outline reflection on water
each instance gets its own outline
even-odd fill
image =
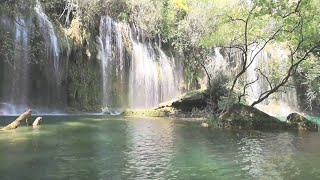
[[[198,123],[175,121],[164,119],[145,119],[139,118],[129,119],[98,117],[64,116],[54,117],[44,117],[44,123],[39,129],[23,126],[14,131],[6,132],[0,132],[0,179],[43,179],[220,179],[320,179],[320,133],[274,132],[233,131],[227,130],[201,128]],[[6,118],[1,117],[0,122],[1,126],[11,121]]]
[[[166,122],[168,120],[159,120],[152,123],[148,120],[144,119],[139,121],[131,121],[127,123],[129,123],[128,136],[130,147],[126,152],[128,159],[128,161],[126,165],[127,169],[124,173],[126,177],[132,178],[147,179],[160,179],[164,177],[166,170],[168,170],[169,165],[173,151],[174,142],[173,141],[174,136],[173,133],[173,124]]]
[[[286,133],[281,133],[277,134],[270,138],[266,137],[264,134],[257,136],[252,137],[248,136],[241,138],[239,142],[238,153],[235,162],[241,166],[243,171],[246,172],[247,177],[250,177],[262,179],[282,179],[287,176],[283,176],[283,169],[287,169],[294,166],[293,155],[296,148],[292,145],[293,137]]]

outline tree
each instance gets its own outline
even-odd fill
[[[213,31],[204,38],[203,43],[208,46],[222,47],[228,49],[238,49],[241,54],[240,67],[232,82],[229,94],[230,99],[239,80],[242,77],[257,58],[257,57],[267,46],[275,43],[280,44],[289,50],[289,56],[290,62],[279,82],[274,81],[260,70],[256,69],[261,75],[260,77],[265,78],[269,85],[268,89],[260,94],[259,98],[250,105],[254,106],[264,100],[284,86],[293,75],[300,63],[308,59],[314,50],[319,47],[320,43],[316,25],[319,21],[318,10],[315,5],[318,3],[318,0],[306,1],[307,0],[289,1],[268,1],[258,0],[256,1],[250,1],[226,2],[229,4],[218,11],[219,13],[215,15],[217,20]],[[239,96],[239,102],[246,94],[246,88],[256,81],[245,83],[243,92]]]

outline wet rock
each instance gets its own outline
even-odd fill
[[[42,121],[42,117],[37,117],[34,121],[32,125],[34,127],[32,128],[37,128],[41,125]]]
[[[122,111],[118,110],[111,109],[107,107],[103,108],[101,108],[102,112],[102,114],[107,115],[121,115],[122,113]]]
[[[288,115],[287,118],[286,122],[294,129],[302,130],[317,131],[318,131],[318,125],[315,123],[309,120],[303,116],[297,113],[292,113]]]
[[[204,109],[207,105],[207,95],[206,91],[195,91],[188,94],[186,94],[177,99],[159,104],[158,108],[156,109],[160,109],[166,107],[170,107],[183,112],[190,112],[195,108],[200,109]]]
[[[202,123],[201,126],[207,128],[209,127],[209,124],[207,123]]]
[[[253,107],[241,104],[234,104],[223,114],[219,117],[219,125],[226,128],[246,129],[259,130],[273,130],[288,129],[289,127],[288,123],[283,122],[278,119],[267,114]]]

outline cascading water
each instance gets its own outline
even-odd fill
[[[111,80],[111,76],[110,76],[112,69],[108,65],[111,60],[112,56],[111,38],[112,32],[112,19],[108,17],[102,17],[100,23],[100,34],[99,41],[101,50],[100,52],[101,66],[102,70],[103,90],[103,105],[106,106],[110,103],[109,98],[108,100],[110,92],[111,93],[109,80],[110,81]]]
[[[161,81],[160,86],[160,91],[161,95],[160,100],[161,102],[170,100],[178,95],[180,90],[179,89],[179,84],[183,77],[182,76],[182,71],[179,71],[176,67],[176,63],[174,58],[168,58],[163,51],[162,51],[159,46],[158,50],[160,57],[159,61],[160,65],[160,77]]]
[[[106,107],[121,107],[125,102],[124,97],[126,93],[126,87],[124,83],[126,78],[126,73],[125,69],[126,65],[125,53],[123,44],[122,33],[122,24],[114,21],[109,17],[102,17],[100,23],[100,34],[99,38],[100,50],[99,54],[101,62],[102,81],[103,93],[103,99],[102,104]]]
[[[182,65],[176,62],[175,62],[174,58],[170,58],[160,49],[160,44],[152,46],[150,42],[144,43],[139,42],[131,38],[133,49],[132,56],[132,60],[130,72],[130,76],[129,91],[130,89],[129,97],[130,107],[137,108],[148,108],[156,106],[161,102],[167,101],[177,97],[180,94],[179,85],[183,80],[183,73],[181,69]]]
[[[30,27],[30,20],[26,20],[19,18],[18,18],[16,22],[15,44],[15,48],[16,50],[14,56],[14,72],[15,70],[12,90],[13,94],[11,96],[11,102],[20,106],[19,108],[21,108],[27,106],[29,82],[29,65],[28,67],[29,59],[29,50],[28,52],[29,44],[29,40],[28,36],[30,35],[28,27]]]
[[[10,80],[11,84],[8,86],[10,87],[6,93],[9,98],[7,103],[2,103],[1,110],[3,114],[16,113],[22,111],[28,106],[28,102],[29,84],[30,83],[29,78],[29,72],[30,68],[28,65],[30,56],[29,51],[29,46],[30,42],[28,37],[30,34],[29,28],[31,23],[31,19],[15,18],[15,26],[14,49],[15,47],[13,62],[10,66],[12,66],[13,71],[11,75],[12,79]],[[16,108],[11,108],[14,107],[10,104],[14,104]]]
[[[131,34],[137,32],[131,32],[130,27],[127,25],[113,20],[109,17],[102,17],[100,23],[100,34],[99,38],[100,46],[100,57],[102,70],[103,84],[103,105],[109,107],[121,107],[128,106],[132,108],[147,108],[155,106],[162,102],[176,97],[180,92],[178,88],[179,83],[182,81],[182,68],[176,67],[179,64],[175,62],[173,58],[167,57],[164,52],[160,49],[160,45],[153,45],[150,41],[143,43],[133,38]],[[131,38],[126,39],[132,47],[131,52],[131,57],[126,55],[130,54],[125,50],[124,43],[124,34],[123,30],[125,27],[130,30],[129,35]]]
[[[37,12],[37,17],[40,28],[40,30],[42,34],[45,38],[44,39],[45,41],[48,54],[48,59],[51,59],[52,56],[54,68],[56,72],[56,76],[59,72],[59,68],[60,50],[58,44],[58,39],[54,30],[53,24],[51,22],[47,16],[43,11],[41,5],[39,1],[37,1],[35,9],[36,14]]]
[[[65,97],[62,85],[64,72],[64,63],[61,59],[61,51],[59,47],[58,38],[52,23],[47,16],[43,10],[39,1],[36,1],[36,5],[34,9],[36,13],[36,18],[40,33],[43,38],[43,41],[45,46],[45,50],[43,56],[46,62],[44,67],[44,71],[43,76],[46,81],[44,85],[46,87],[41,94],[44,97],[37,98],[37,104],[39,104],[54,111],[59,111],[66,103]]]
[[[253,49],[248,58],[247,66],[251,63],[249,67],[246,72],[246,83],[251,84],[249,83],[253,83],[247,88],[247,99],[250,105],[253,101],[257,100],[263,91],[267,90],[269,88],[264,86],[265,85],[263,77],[259,75],[259,70],[264,71],[262,72],[268,71],[268,61],[267,63],[268,57],[268,53],[264,51],[258,53],[254,60],[251,62],[252,57],[257,53],[257,51]],[[261,66],[264,65],[264,67]]]
[[[49,19],[42,10],[39,2],[37,0],[37,4],[34,10],[36,17],[34,17],[30,14],[23,18],[21,17],[11,17],[1,16],[1,25],[5,28],[8,33],[12,34],[13,46],[12,60],[0,61],[1,67],[3,71],[0,79],[0,83],[2,83],[0,94],[0,114],[18,114],[30,108],[34,109],[34,112],[38,110],[38,112],[49,113],[53,111],[57,111],[63,108],[65,103],[65,94],[62,83],[63,79],[64,69],[63,63],[60,56],[61,52],[58,45],[58,38]],[[33,51],[36,45],[42,44],[44,41],[44,51],[38,51],[36,56]]]
[[[282,61],[278,64],[286,64],[288,57],[284,51],[277,47],[272,47],[272,54],[266,50],[259,52],[245,73],[243,83],[250,84],[246,89],[246,101],[250,104],[258,99],[261,94],[266,91],[270,90],[269,82],[267,81],[259,71],[270,78],[273,74],[274,76],[272,68],[276,68],[278,72],[281,71],[286,72],[286,68],[278,65],[276,61]],[[255,106],[258,108],[270,114],[279,115],[287,115],[291,112],[295,112],[298,110],[297,105],[297,101],[296,92],[294,87],[282,87],[279,92],[272,95],[261,103]],[[221,59],[222,55],[217,49],[215,49],[213,65],[210,65],[211,71],[216,73],[217,69],[225,69],[225,73],[232,75],[233,77],[235,72],[236,74],[239,64],[234,65],[234,63],[241,62],[241,53],[231,49],[227,51],[223,59]],[[250,51],[248,59],[248,65],[250,61],[257,52],[258,48],[254,47],[250,47],[249,51]],[[231,73],[229,73],[230,69],[233,69]],[[222,67],[228,67],[228,70]]]
[[[133,42],[132,62],[130,72],[130,79],[129,86],[130,92],[129,97],[130,107],[138,108],[151,107],[155,105],[160,102],[160,84],[158,74],[159,67],[156,61],[156,56],[154,51],[150,44],[145,45],[139,42]]]
[[[272,75],[276,75],[272,71],[272,66],[275,66],[276,61],[280,60],[282,64],[287,64],[288,57],[285,52],[278,47],[272,47],[272,54],[264,50],[257,54],[256,58],[248,69],[246,73],[246,83],[257,81],[250,85],[247,90],[247,99],[249,103],[251,103],[259,98],[260,95],[270,89],[269,83],[258,70],[270,78]],[[286,87],[284,86],[276,93],[272,95],[264,101],[256,106],[258,108],[273,115],[288,115],[289,113],[298,111],[297,104],[297,100],[296,91],[294,87]],[[283,66],[275,67],[280,71],[287,71],[285,65],[281,65]],[[250,56],[252,56],[258,52],[253,50]],[[278,111],[274,110],[278,108]],[[251,59],[253,57],[248,57]],[[271,79],[268,80],[271,81]]]

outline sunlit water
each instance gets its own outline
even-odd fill
[[[200,128],[199,123],[192,122],[174,121],[169,119],[125,118],[120,117],[86,116],[49,116],[44,118],[44,124],[38,129],[22,126],[13,132],[0,132],[0,180],[8,179],[12,180],[19,179],[88,179],[92,180],[107,179],[207,179],[315,179],[320,179],[320,133],[274,132],[260,132],[238,131]],[[13,117],[1,117],[0,125],[4,125],[11,121]]]

